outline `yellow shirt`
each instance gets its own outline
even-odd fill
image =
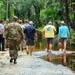
[[[54,35],[56,30],[54,26],[52,25],[46,25],[43,29],[43,30],[45,33],[45,38],[54,38]]]

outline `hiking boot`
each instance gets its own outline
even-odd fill
[[[12,63],[13,59],[10,59],[10,63]]]
[[[23,47],[22,50],[23,52]]]
[[[16,59],[14,59],[14,64],[17,64]]]

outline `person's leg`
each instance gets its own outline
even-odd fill
[[[62,51],[64,47],[64,42],[63,44],[64,41],[62,37],[60,40],[61,47],[60,45],[61,49],[60,47],[59,51]]]
[[[31,56],[34,48],[34,46],[30,46],[30,54]]]
[[[2,51],[6,51],[4,50],[5,46],[5,40],[6,39],[2,38]]]
[[[63,51],[64,46],[64,42],[62,40],[61,44],[61,48]]]
[[[0,33],[0,52],[2,49],[1,50],[2,43],[2,35]]]
[[[49,44],[49,51],[53,50],[52,49],[52,44]]]
[[[29,47],[30,46],[26,45],[26,50],[27,56],[29,53]]]
[[[10,63],[12,63],[14,58],[14,45],[12,40],[9,40],[8,44],[9,42],[9,49],[10,59]]]
[[[30,42],[30,49],[29,52],[31,56],[34,48],[34,40],[31,39]]]
[[[14,64],[18,63],[16,62],[17,60],[18,54],[19,44],[20,46],[19,41],[14,41]],[[15,42],[16,42],[16,43],[15,44]]]
[[[63,38],[62,44],[62,48],[65,53],[66,50],[66,43],[67,39],[65,38]]]
[[[17,60],[18,54],[18,50],[14,50],[14,64],[18,63],[16,62]]]
[[[12,63],[14,58],[14,50],[13,50],[9,48],[10,59],[10,63]]]
[[[29,53],[29,49],[30,39],[27,39],[26,42],[26,52],[28,56]]]
[[[46,42],[47,46],[46,44],[47,52],[49,52],[49,38],[46,39]]]
[[[0,52],[1,50],[1,42],[0,44]]]
[[[50,38],[49,41],[49,50],[51,53],[52,50],[54,39],[55,38]]]
[[[63,44],[64,47],[63,48],[64,51],[66,51],[66,41],[64,41]]]

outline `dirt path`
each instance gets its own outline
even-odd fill
[[[10,64],[9,61],[9,54],[7,50],[6,52],[2,52],[2,54],[0,51],[0,75],[75,75],[70,69],[61,65],[55,65],[49,62],[45,61],[37,56],[36,57],[34,53],[33,56],[28,56],[30,55],[27,56],[25,52],[21,52],[20,50],[19,55],[17,62],[17,64],[13,65],[15,64]]]

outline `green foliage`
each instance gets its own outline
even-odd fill
[[[41,10],[40,15],[40,20],[45,24],[49,22],[50,20],[53,21],[57,19],[57,12],[56,14],[57,10],[54,8],[50,9],[45,9]]]
[[[39,29],[38,27],[38,31],[42,32],[43,28],[44,27],[40,27]]]
[[[71,35],[71,39],[70,44],[75,44],[75,31],[72,29],[70,29]]]
[[[74,6],[75,2],[72,2],[72,6],[73,4]]]
[[[2,19],[2,21],[5,17],[5,12],[6,14],[5,7],[2,1],[0,1],[0,19]]]

